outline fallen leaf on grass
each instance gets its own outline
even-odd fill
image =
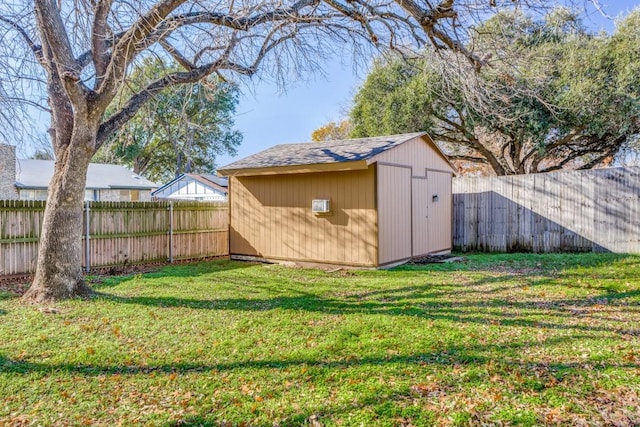
[[[601,390],[594,396],[589,399],[592,403],[606,424],[623,427],[640,426],[640,397],[637,392],[631,389],[622,388],[611,390]]]
[[[432,397],[437,396],[445,393],[438,384],[416,384],[410,387],[411,393],[424,397]]]

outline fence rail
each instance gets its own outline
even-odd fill
[[[88,272],[91,267],[101,267],[151,262],[191,259],[228,255],[228,207],[227,203],[203,202],[86,202],[83,217],[83,250],[82,265]],[[39,238],[45,205],[43,201],[0,200],[0,275],[28,274],[35,271]]]
[[[587,171],[572,171],[502,177],[455,178],[453,182],[454,218],[453,244],[455,249],[465,251],[482,251],[503,252],[522,251],[545,252],[576,251],[607,251],[623,253],[640,253],[640,167],[599,169]]]

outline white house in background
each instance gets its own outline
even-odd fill
[[[54,172],[55,161],[47,160],[16,159],[14,146],[0,144],[0,199],[47,200],[47,189]],[[158,188],[156,184],[134,173],[125,167],[119,165],[91,163],[88,168],[85,192],[85,200],[92,201],[151,201],[151,190]]]
[[[160,199],[207,201],[218,201],[223,202],[227,201],[228,193],[228,183],[227,179],[210,174],[201,174],[185,173],[154,191],[151,196]]]

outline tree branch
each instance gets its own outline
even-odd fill
[[[197,67],[191,62],[169,43],[165,40],[160,40],[159,44],[163,47],[166,52],[179,64],[186,70],[190,71]]]
[[[42,64],[44,60],[43,55],[42,47],[34,42],[28,34],[24,28],[23,28],[15,22],[3,16],[0,16],[0,22],[3,22],[7,24],[19,33],[29,47],[33,53],[37,61]]]
[[[444,0],[435,8],[427,2],[428,11],[412,0],[403,0],[396,2],[412,16],[413,16],[431,40],[433,45],[438,49],[445,47],[451,50],[462,54],[473,66],[477,72],[487,63],[465,47],[460,41],[453,38],[448,34],[436,27],[440,20],[454,20],[458,15],[453,6],[453,0]],[[444,46],[440,45],[438,41],[442,42]]]
[[[98,0],[94,8],[94,16],[91,41],[92,47],[92,57],[96,75],[96,86],[100,86],[105,74],[109,57],[108,56],[108,51],[110,47],[107,36],[108,32],[108,27],[107,20],[113,0]]]
[[[53,1],[47,0],[35,0],[35,10],[42,43],[46,43],[48,48],[43,50],[43,55],[45,62],[45,67],[50,68],[49,76],[53,75],[53,68],[57,69],[55,75],[59,78],[65,90],[73,100],[76,108],[87,108],[86,103],[87,96],[90,91],[86,85],[79,79],[81,70],[74,57],[72,48],[59,10]]]
[[[451,160],[453,161],[458,160],[463,161],[467,161],[475,163],[485,164],[489,164],[489,163],[486,158],[482,157],[478,157],[465,155],[448,155],[447,157]]]

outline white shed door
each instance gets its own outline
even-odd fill
[[[429,187],[427,178],[412,178],[412,256],[417,256],[426,254],[430,252],[429,237]]]

